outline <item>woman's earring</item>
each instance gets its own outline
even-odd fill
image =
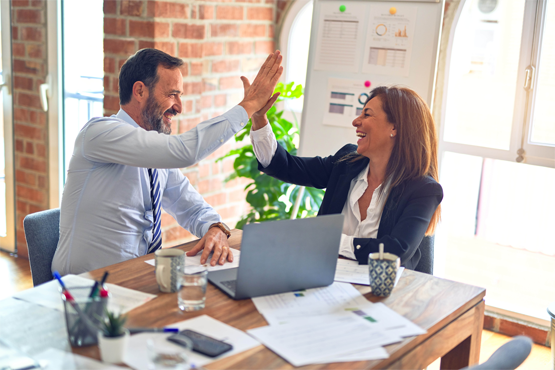
[[[391,133],[390,136],[392,139],[394,137],[393,133]]]

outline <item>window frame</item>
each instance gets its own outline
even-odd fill
[[[468,0],[461,0],[454,16],[447,43],[442,94],[439,128],[439,147],[438,154],[440,169],[445,152],[450,152],[513,162],[520,162],[524,165],[534,165],[555,168],[555,147],[536,145],[530,143],[531,131],[531,115],[538,73],[534,73],[532,77],[532,88],[528,91],[524,88],[526,77],[526,71],[530,66],[537,67],[539,61],[541,40],[544,24],[547,0],[527,0],[525,4],[522,34],[515,94],[513,118],[511,125],[510,149],[504,150],[450,142],[444,140],[446,121],[447,96],[449,91],[449,75],[455,32],[465,5]],[[486,310],[491,313],[520,320],[542,326],[549,326],[549,322],[544,319],[486,304]],[[441,271],[442,267],[437,265],[443,257],[443,252],[436,250],[436,270]],[[517,159],[521,148],[525,150],[522,160]]]
[[[532,88],[528,91],[524,88],[527,70],[531,66],[536,67],[539,59],[539,48],[545,15],[546,0],[531,0],[525,2],[522,36],[514,104],[513,121],[511,125],[511,135],[509,149],[505,150],[451,142],[445,140],[447,97],[449,90],[449,74],[455,33],[463,10],[467,0],[461,0],[451,27],[446,54],[445,72],[439,134],[439,158],[442,158],[445,151],[514,162],[522,162],[528,164],[555,167],[555,147],[548,147],[530,143],[531,127],[530,126],[533,98],[537,81],[537,72],[532,77]],[[524,155],[520,158],[521,147],[525,151]]]
[[[6,87],[0,87],[3,91],[2,95],[4,131],[5,185],[6,189],[5,193],[6,211],[6,237],[0,236],[0,250],[6,251],[10,253],[17,253],[15,214],[15,175],[14,151],[13,98],[12,42],[11,21],[11,2],[5,1],[0,1],[1,11],[1,19],[0,19],[2,43],[2,63],[3,79],[2,83],[7,83]]]

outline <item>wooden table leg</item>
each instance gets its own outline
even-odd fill
[[[473,331],[471,335],[442,357],[441,360],[440,369],[461,369],[461,368],[477,364],[479,360],[484,314],[485,304],[483,300],[476,308],[474,315]]]

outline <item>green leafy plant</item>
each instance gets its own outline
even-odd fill
[[[124,325],[127,320],[127,315],[119,314],[106,310],[106,318],[102,324],[102,330],[105,337],[118,337],[123,336],[125,332]]]
[[[268,221],[273,220],[290,219],[293,208],[301,187],[280,181],[260,172],[258,168],[258,164],[251,144],[247,144],[238,149],[234,149],[222,157],[218,158],[218,161],[235,156],[234,165],[234,172],[225,181],[229,181],[241,177],[253,180],[245,188],[247,195],[246,199],[251,207],[251,211],[237,223],[236,228],[241,229],[247,223]],[[285,148],[290,154],[296,155],[299,135],[299,126],[295,117],[293,123],[283,117],[284,110],[278,111],[274,104],[267,113],[267,117],[279,144]],[[324,194],[323,190],[312,188],[306,188],[296,216],[301,218],[315,216],[321,204]],[[281,92],[276,104],[288,99],[297,99],[303,95],[302,86],[291,83],[287,84],[279,83],[274,92]],[[241,142],[250,135],[252,123],[250,119],[245,128],[235,135],[236,142]]]

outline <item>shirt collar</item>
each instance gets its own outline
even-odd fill
[[[135,127],[140,127],[129,115],[129,114],[122,109],[121,108],[115,116],[116,117],[130,124]]]

